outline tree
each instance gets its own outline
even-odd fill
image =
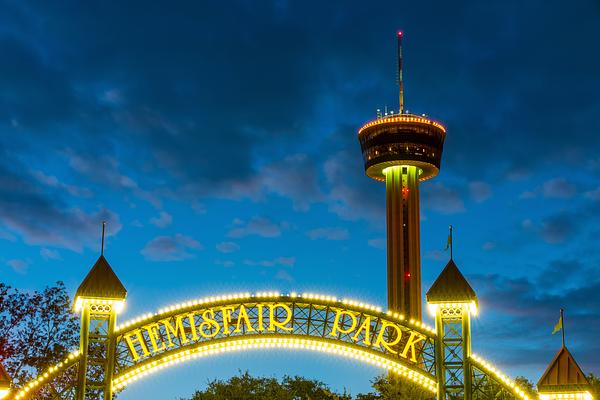
[[[534,384],[525,377],[521,376],[517,376],[514,380],[517,385],[527,393],[529,397],[533,398],[537,398],[537,390]]]
[[[410,400],[426,400],[433,399],[435,395],[417,384],[409,381],[395,378],[391,378],[387,375],[381,375],[372,382],[372,385],[376,392],[375,393],[361,394],[357,395],[356,400]]]
[[[594,399],[598,400],[599,398],[600,400],[600,377],[595,376],[593,373],[587,374],[587,378],[591,386],[591,393]]]
[[[202,391],[197,391],[190,400],[275,400],[351,400],[351,396],[345,394],[339,394],[332,391],[322,382],[314,380],[310,380],[296,376],[297,377],[284,376],[280,383],[276,378],[258,377],[252,377],[247,371],[231,378],[227,381],[219,380],[210,381],[206,389]]]
[[[13,384],[18,388],[42,371],[64,359],[70,350],[78,346],[78,331],[79,323],[76,315],[71,312],[71,302],[63,282],[57,282],[55,286],[47,287],[42,291],[22,292],[0,282],[0,359],[13,379]]]

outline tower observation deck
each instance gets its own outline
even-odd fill
[[[402,76],[402,32],[397,33],[399,99],[400,105],[399,113],[387,112],[383,115],[378,112],[377,119],[369,122],[360,128],[358,135],[364,161],[366,175],[376,180],[386,182],[387,261],[388,291],[388,307],[392,310],[401,313],[410,318],[421,320],[420,222],[419,199],[419,182],[435,177],[439,172],[446,130],[443,125],[424,116],[413,115],[404,111]]]

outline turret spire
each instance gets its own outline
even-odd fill
[[[402,42],[403,32],[398,30],[397,35],[397,54],[398,74],[399,96],[399,113],[403,115],[404,109],[403,86],[402,63]]]

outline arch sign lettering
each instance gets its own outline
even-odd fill
[[[342,301],[327,296],[295,295],[280,295],[276,293],[262,293],[254,296],[245,294],[185,303],[165,310],[157,314],[117,328],[116,351],[116,368],[113,387],[118,390],[139,377],[159,368],[187,359],[241,349],[271,347],[305,349],[333,353],[355,358],[391,369],[435,392],[436,388],[434,359],[435,339],[434,330],[419,322],[403,320],[402,316],[382,313],[377,307],[356,302]]]

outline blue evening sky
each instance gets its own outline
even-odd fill
[[[449,223],[455,226],[455,260],[481,299],[481,312],[474,322],[474,351],[498,364],[507,373],[537,380],[560,346],[560,335],[550,335],[561,307],[565,307],[567,344],[585,372],[600,373],[600,164],[600,3],[596,0],[562,1],[265,2],[90,2],[6,1],[0,7],[0,281],[25,290],[40,289],[62,279],[72,294],[98,256],[100,221],[108,220],[107,258],[130,293],[122,320],[183,300],[228,292],[269,290],[321,292],[386,305],[384,186],[364,176],[356,130],[386,105],[396,108],[395,63],[395,31],[405,30],[405,95],[408,111],[429,115],[446,123],[448,131],[440,176],[422,185],[422,286],[427,289],[448,260],[444,248]],[[174,399],[190,394],[211,379],[228,377],[242,370],[268,375],[301,374],[353,392],[366,391],[378,370],[329,356],[283,351],[237,353],[176,367],[130,386],[121,399]]]

